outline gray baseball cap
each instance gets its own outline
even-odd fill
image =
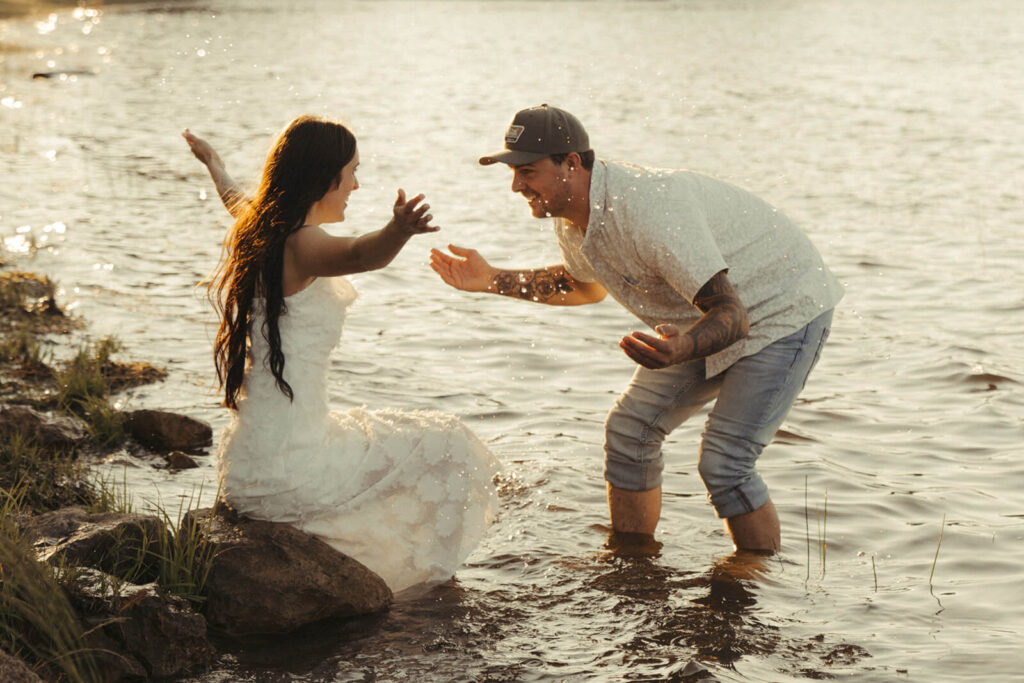
[[[552,155],[573,152],[581,153],[590,150],[589,138],[580,121],[570,113],[558,108],[543,104],[538,106],[519,111],[507,129],[504,149],[480,158],[478,162],[482,165],[490,165],[499,162],[515,166],[531,163]]]

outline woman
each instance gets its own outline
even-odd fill
[[[221,436],[217,461],[222,493],[231,506],[249,517],[289,523],[317,536],[378,573],[395,592],[418,583],[449,578],[479,540],[493,512],[495,499],[491,478],[498,468],[494,455],[456,418],[436,412],[351,409],[346,412],[329,412],[326,383],[329,354],[339,340],[346,308],[356,296],[345,275],[385,267],[413,235],[436,231],[421,194],[408,200],[399,188],[391,219],[383,229],[356,237],[331,237],[320,224],[344,221],[348,196],[359,187],[355,174],[359,161],[355,138],[344,125],[318,118],[298,117],[281,133],[269,154],[257,193],[249,200],[242,194],[211,146],[186,130],[183,135],[195,156],[207,167],[223,202],[236,219],[209,289],[221,316],[214,352],[217,372],[232,419]]]

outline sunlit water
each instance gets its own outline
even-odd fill
[[[1024,310],[1022,54],[1023,16],[1016,0],[549,2],[238,1],[130,6],[0,23],[0,232],[15,266],[49,273],[62,287],[60,302],[87,320],[89,336],[117,335],[128,357],[167,366],[170,378],[124,396],[127,408],[162,407],[225,425],[211,378],[209,307],[195,285],[215,264],[228,219],[178,133],[186,126],[215,143],[236,178],[253,180],[273,135],[292,116],[305,112],[343,117],[360,137],[362,185],[337,233],[357,233],[383,225],[396,188],[427,193],[443,233],[415,239],[388,270],[352,278],[361,293],[332,366],[334,404],[438,409],[461,414],[506,464],[500,519],[452,583],[400,599],[386,616],[329,631],[318,630],[225,657],[201,681],[683,680],[697,663],[722,681],[781,681],[834,677],[858,680],[1019,681],[1024,660],[1023,350]],[[455,292],[426,267],[428,248],[452,242],[477,247],[497,265],[543,265],[558,259],[549,225],[530,218],[505,169],[477,167],[475,157],[496,147],[514,111],[543,101],[569,108],[585,122],[600,156],[651,165],[689,167],[738,182],[780,206],[803,225],[847,288],[824,359],[761,466],[783,520],[784,550],[753,578],[737,579],[725,564],[730,543],[705,500],[695,465],[701,418],[678,429],[669,442],[659,554],[642,558],[608,548],[601,449],[603,416],[633,370],[615,342],[638,324],[612,302],[569,311]],[[212,464],[173,475],[124,454],[104,466],[140,498],[170,507],[216,486]]]

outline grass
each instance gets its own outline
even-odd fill
[[[29,330],[22,328],[13,332],[0,342],[0,361],[17,363],[28,369],[38,369],[46,366],[49,356],[43,349]]]
[[[205,585],[217,551],[216,545],[208,540],[213,513],[200,523],[192,513],[201,493],[201,488],[198,494],[181,503],[176,515],[171,515],[161,504],[152,504],[155,514],[163,522],[155,539],[143,539],[140,547],[127,547],[121,549],[136,554],[130,571],[122,572],[120,578],[126,582],[155,581],[168,593],[184,597],[198,608],[205,600]],[[111,512],[132,513],[135,504],[127,489],[127,482],[124,478],[120,484],[112,486],[109,481],[98,482],[96,503],[90,510],[97,512]]]
[[[69,505],[92,503],[92,491],[85,480],[85,466],[75,460],[71,453],[62,451],[45,451],[21,434],[14,434],[0,442],[0,486],[8,500],[16,491],[20,508],[32,512],[52,510]]]
[[[6,515],[0,526],[0,648],[30,665],[43,679],[88,683],[98,680],[98,675],[90,652],[81,648],[83,634],[82,627],[57,579],[53,568],[36,560],[33,550],[20,536]]]
[[[25,309],[26,300],[30,298],[43,299],[50,301],[54,300],[57,288],[56,284],[46,276],[39,277],[33,273],[15,272],[0,273],[0,308],[20,308]]]
[[[120,443],[125,437],[125,421],[123,413],[103,397],[90,396],[80,403],[80,408],[93,442],[104,447],[110,446]]]
[[[109,385],[103,369],[110,364],[110,356],[121,349],[121,343],[113,337],[108,336],[82,349],[56,373],[57,397],[57,407],[64,412],[79,417],[85,421],[93,441],[102,446],[109,446],[119,443],[125,436],[123,416],[109,401]]]
[[[14,522],[38,493],[39,485],[30,478],[22,478],[16,484],[0,488],[0,649],[24,661],[45,680],[91,683],[100,679],[92,652],[81,645],[86,634],[66,595],[64,587],[71,585],[82,571],[80,567],[63,562],[56,567],[37,561],[32,547]],[[110,553],[116,572],[100,575],[99,592],[116,602],[124,584],[155,581],[167,593],[184,597],[197,607],[205,601],[205,586],[217,549],[209,539],[210,516],[203,523],[190,514],[196,498],[181,503],[176,519],[160,506],[155,506],[157,515],[162,521],[156,538],[148,539],[144,529],[141,538],[129,533]],[[125,479],[118,483],[98,481],[86,487],[91,491],[90,512],[132,513],[134,504]]]
[[[169,592],[184,597],[197,607],[205,601],[205,587],[217,550],[216,545],[208,539],[213,516],[213,511],[200,523],[195,514],[185,514],[191,510],[195,499],[190,498],[186,506],[184,500],[178,510],[177,519],[173,520],[162,507],[157,508],[165,523],[162,528],[166,531],[158,541],[160,570],[156,582]]]
[[[97,355],[93,350],[86,347],[81,349],[56,375],[57,391],[57,404],[60,409],[71,414],[81,415],[85,404],[91,399],[106,399],[109,393],[107,383],[101,371],[102,366]]]

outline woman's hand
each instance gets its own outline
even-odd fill
[[[448,248],[455,256],[450,255],[436,249],[431,249],[431,268],[449,285],[461,290],[475,292],[488,291],[492,284],[495,273],[495,269],[475,250],[463,248],[450,244]]]
[[[193,155],[206,166],[209,167],[213,164],[217,166],[223,167],[223,164],[219,156],[209,143],[193,134],[186,128],[182,135],[188,144]]]
[[[390,223],[402,236],[408,236],[438,231],[440,228],[429,224],[433,216],[427,212],[429,204],[420,204],[424,198],[424,194],[419,194],[411,199],[407,200],[404,190],[399,189],[393,209],[393,217]]]

